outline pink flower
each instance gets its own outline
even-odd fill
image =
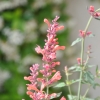
[[[59,23],[58,25],[57,21],[59,18],[57,15],[54,20],[53,19],[51,24],[47,19],[44,19],[44,22],[48,25],[48,29],[47,32],[48,32],[47,36],[47,40],[45,40],[45,45],[43,49],[39,48],[41,47],[39,46],[36,48],[35,49],[37,53],[41,53],[43,56],[42,60],[48,62],[52,62],[55,58],[56,60],[56,51],[59,50],[64,50],[65,48],[65,46],[59,46],[58,43],[57,39],[58,40],[56,37],[56,32],[59,30],[61,30],[65,27],[63,26],[59,26]]]
[[[44,91],[42,90],[48,85],[45,78],[37,78],[38,81],[41,82],[40,91]]]
[[[31,84],[27,84],[27,90],[30,90],[28,91],[33,90],[38,92],[39,91],[36,86],[36,85]]]
[[[79,64],[81,64],[81,58],[77,58],[78,65]]]
[[[56,82],[61,79],[61,76],[60,71],[57,71],[51,79],[50,79],[48,84],[50,85],[55,82]]]
[[[64,50],[65,48],[65,46],[61,46],[57,45],[59,44],[58,42],[58,38],[56,38],[56,32],[63,29],[65,27],[63,26],[59,26],[59,23],[58,25],[57,21],[59,18],[57,15],[54,20],[53,19],[51,24],[47,19],[44,19],[44,21],[48,26],[48,31],[47,29],[48,34],[47,35],[47,39],[45,40],[45,44],[43,49],[39,46],[36,47],[35,50],[38,54],[42,54],[42,60],[44,61],[43,65],[43,69],[38,72],[38,69],[39,65],[37,64],[35,64],[31,67],[30,68],[31,71],[30,76],[26,77],[25,75],[24,79],[29,81],[32,83],[28,84],[27,85],[27,93],[32,99],[33,100],[37,100],[50,99],[52,96],[55,97],[57,96],[56,93],[51,94],[47,94],[44,92],[44,88],[45,88],[50,85],[52,85],[52,83],[56,82],[61,79],[61,76],[60,71],[57,71],[56,73],[55,66],[60,65],[60,62],[59,61],[55,62],[54,60],[56,59],[56,51],[59,50]],[[39,72],[42,74],[42,77],[40,78],[37,77]],[[52,73],[55,73],[53,77],[51,79]],[[37,88],[38,85],[39,85],[41,86]],[[48,81],[47,79],[48,77]]]
[[[66,65],[65,67],[65,73],[69,72],[68,71],[68,69]]]
[[[64,29],[64,26],[60,26],[55,30],[58,31]]]
[[[61,46],[57,45],[54,47],[54,51],[60,50],[64,50],[65,48],[65,46]]]
[[[50,53],[52,54],[47,56],[51,59],[56,59],[56,53]]]
[[[55,93],[53,93],[49,95],[48,98],[49,99],[53,97],[55,97],[53,98],[57,97],[57,94]]]
[[[27,91],[27,93],[30,97],[31,98],[33,99],[31,100],[43,100],[44,97],[45,99],[45,94],[41,93],[43,92],[37,92],[39,93],[34,92],[34,93],[30,91]]]
[[[87,32],[80,30],[79,31],[80,35],[79,33],[80,37],[85,38],[87,34],[88,37],[91,33],[92,32]]]
[[[43,51],[40,46],[37,46],[35,49],[35,50],[39,55],[39,53],[43,54]]]
[[[94,6],[90,6],[89,8],[89,12],[94,12]]]
[[[26,77],[25,75],[24,79],[29,81],[33,84],[37,84],[37,81],[36,81],[38,74],[38,69],[39,65],[38,64],[34,64],[34,66],[33,64],[31,68],[30,66],[31,73],[30,74],[31,76]]]
[[[63,96],[60,100],[65,100],[67,99]]]
[[[86,34],[88,37],[91,33],[92,32],[87,32]]]
[[[79,31],[80,34],[79,35],[84,38],[86,36],[84,31],[80,30]]]
[[[50,26],[50,22],[46,19],[44,19],[44,21],[48,26],[49,28]]]
[[[95,6],[90,6],[89,9],[89,13],[95,18],[96,18],[100,17],[100,13],[99,12],[95,12],[94,7]]]

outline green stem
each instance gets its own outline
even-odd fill
[[[84,53],[84,44],[85,38],[82,38],[81,53],[81,67],[83,67],[83,63]],[[80,100],[81,85],[82,79],[83,70],[81,70],[80,75],[80,79],[78,91],[78,100]],[[92,19],[92,16],[90,17],[85,29],[85,35],[86,33]]]
[[[89,55],[87,55],[87,58],[85,62],[84,68],[85,68],[89,60]]]
[[[85,29],[85,32],[87,32],[88,28],[93,17],[91,16],[89,19]]]
[[[82,38],[82,42],[81,51],[81,67],[85,66],[83,64],[84,51],[84,44],[85,38]],[[83,70],[81,70],[80,75],[80,79],[78,91],[78,100],[80,100],[81,85],[82,79]],[[85,35],[87,31],[91,21],[93,17],[91,16],[88,21],[88,22],[84,31],[85,33]],[[100,8],[96,10],[97,11],[95,12],[100,11]]]
[[[70,85],[68,85],[68,89],[71,96],[72,96],[71,90]],[[67,77],[67,81],[69,81],[68,75],[66,75]],[[72,98],[73,98],[74,97],[72,97]]]
[[[86,91],[83,97],[83,100],[84,100],[84,99],[86,96],[91,86],[90,84]]]
[[[80,77],[79,85],[78,92],[78,100],[80,100],[80,98],[81,86],[81,84],[82,76],[83,72],[81,68]],[[84,48],[84,38],[82,38],[82,42],[81,51],[81,66],[83,66],[83,60]]]

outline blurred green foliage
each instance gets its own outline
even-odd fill
[[[30,100],[28,96],[26,94],[26,83],[27,83],[23,78],[24,76],[28,76],[29,74],[29,67],[34,63],[41,63],[41,56],[36,54],[34,50],[37,44],[43,47],[44,43],[44,39],[46,38],[46,31],[47,27],[43,21],[44,18],[50,19],[50,21],[57,15],[61,16],[60,17],[59,22],[60,23],[65,25],[65,27],[64,31],[59,32],[58,35],[59,41],[61,45],[65,45],[68,43],[68,39],[69,29],[66,29],[66,23],[68,21],[69,17],[66,12],[66,9],[67,5],[66,0],[0,0],[0,82],[0,100],[20,100],[24,98],[26,100]]]

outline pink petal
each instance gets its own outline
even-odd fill
[[[64,26],[60,26],[55,30],[58,31],[64,29]]]
[[[44,19],[44,21],[48,26],[49,28],[50,26],[50,22],[46,19]]]
[[[89,10],[90,12],[94,12],[94,6],[90,6]]]
[[[37,46],[35,49],[36,52],[39,53],[43,54],[43,51],[40,46]]]
[[[65,100],[67,99],[63,96],[60,100]]]

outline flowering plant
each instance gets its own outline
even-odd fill
[[[53,19],[51,24],[47,19],[44,19],[44,21],[48,26],[47,35],[47,39],[45,40],[45,44],[43,49],[39,46],[36,47],[35,50],[38,54],[42,54],[43,65],[43,69],[41,70],[39,70],[39,64],[35,64],[30,67],[31,72],[30,75],[31,76],[26,77],[25,75],[24,79],[29,81],[32,83],[28,84],[27,85],[27,93],[30,97],[33,100],[48,100],[59,97],[61,93],[49,93],[49,87],[53,86],[51,85],[56,85],[53,83],[55,83],[61,79],[61,75],[60,71],[56,71],[55,67],[58,65],[60,65],[60,62],[59,61],[55,61],[56,57],[56,51],[59,50],[64,50],[65,48],[65,46],[60,46],[58,43],[58,38],[56,38],[56,32],[63,29],[65,27],[63,26],[59,26],[59,23],[58,25],[57,21],[59,18],[57,15],[54,20]],[[88,10],[91,16],[88,22],[84,31],[82,30],[79,31],[79,34],[80,38],[78,38],[73,42],[71,46],[73,46],[77,43],[80,42],[82,43],[81,48],[81,57],[77,58],[77,64],[71,67],[67,68],[67,66],[65,66],[65,72],[66,78],[67,76],[66,82],[61,82],[55,86],[56,88],[61,87],[69,86],[68,87],[69,92],[70,94],[68,96],[68,100],[93,100],[95,99],[86,98],[86,96],[90,88],[91,87],[95,88],[96,86],[100,86],[100,84],[96,82],[95,83],[95,78],[100,78],[100,72],[97,65],[96,70],[96,75],[93,75],[88,69],[92,67],[93,67],[93,65],[89,65],[88,62],[91,57],[90,58],[91,50],[91,45],[88,46],[87,55],[86,60],[84,60],[84,42],[86,37],[91,37],[95,36],[90,32],[89,33],[88,28],[93,17],[94,18],[99,20],[100,14],[98,11],[100,10],[100,9],[98,9],[95,11],[93,6],[90,6]],[[71,91],[70,86],[71,85],[77,82],[78,82],[79,82],[79,87],[77,91],[78,91],[77,95],[75,96],[73,95]],[[80,74],[80,78],[76,80],[69,80],[69,75],[71,75],[75,73],[75,72],[79,72]],[[81,86],[82,84],[86,84],[89,86],[84,95],[82,97],[81,92]],[[63,96],[60,100],[65,100],[67,99]],[[39,77],[39,72],[42,76],[43,77]],[[96,100],[100,99],[99,97],[94,100]]]

